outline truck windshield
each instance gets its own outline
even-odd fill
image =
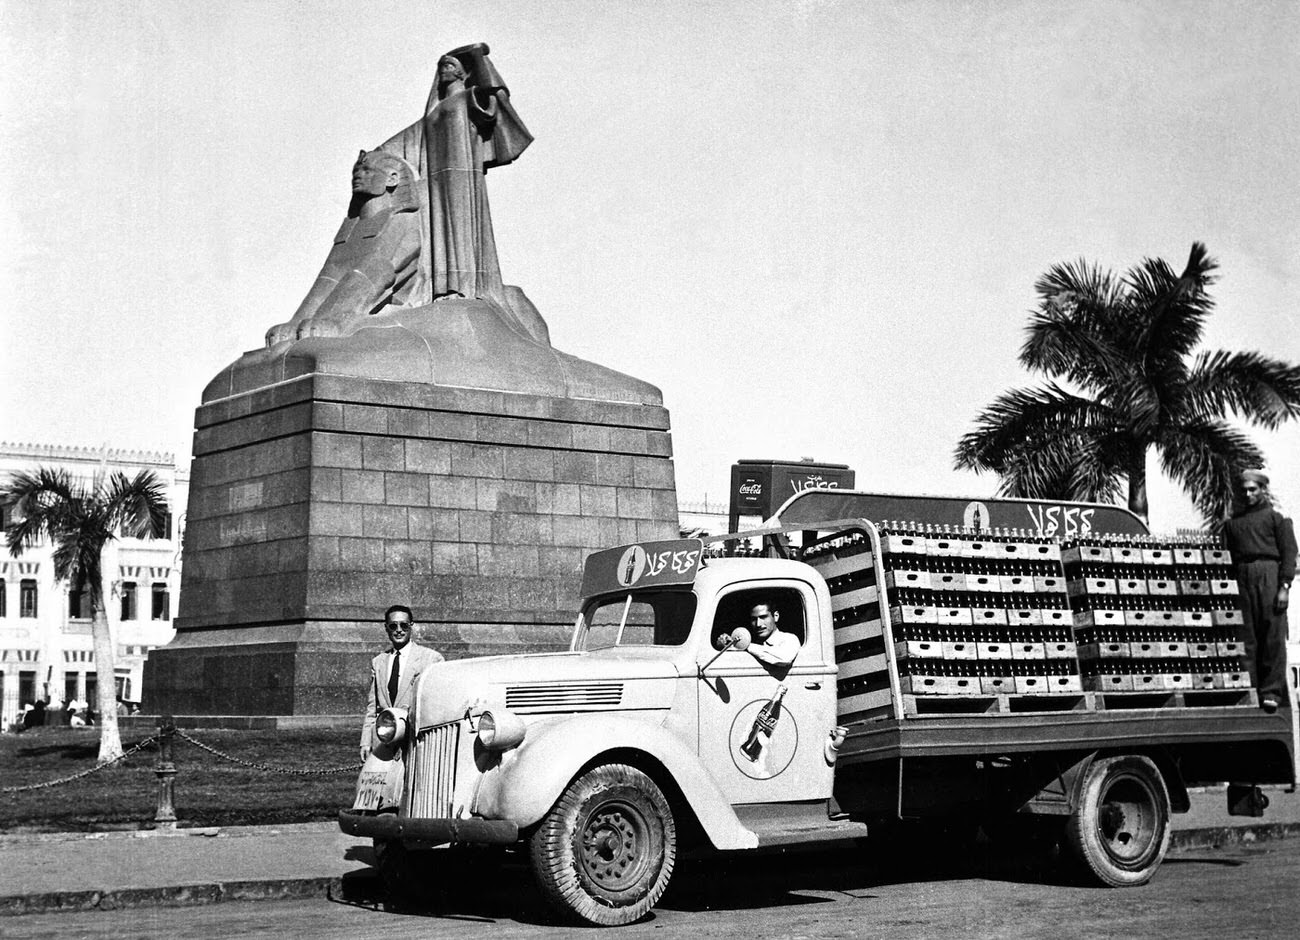
[[[572,647],[575,651],[634,646],[680,646],[689,636],[696,606],[696,596],[688,590],[631,592],[594,598],[586,603],[577,621]]]

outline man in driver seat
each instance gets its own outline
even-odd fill
[[[780,613],[768,601],[759,601],[750,610],[750,628],[754,639],[745,650],[761,663],[776,666],[790,665],[798,654],[801,644],[796,634],[779,630]]]

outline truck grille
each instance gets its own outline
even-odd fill
[[[564,686],[553,683],[511,686],[507,688],[505,702],[507,708],[524,712],[553,711],[568,711],[592,708],[616,708],[622,703],[623,683],[613,682]]]
[[[453,803],[456,778],[461,720],[421,730],[408,757],[405,782],[409,796],[407,803],[409,816],[421,818],[452,818],[456,815]]]

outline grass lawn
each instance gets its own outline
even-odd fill
[[[178,737],[172,750],[175,767],[174,806],[180,826],[254,825],[333,820],[339,809],[352,803],[356,771],[325,776],[291,775],[250,768],[217,757]],[[150,745],[121,762],[69,783],[18,793],[0,793],[0,833],[148,828],[152,823],[157,801],[156,746]],[[319,730],[184,730],[189,736],[236,758],[277,768],[316,769],[358,765],[357,733]],[[42,727],[19,734],[0,734],[0,788],[28,785],[59,779],[93,768],[98,751],[98,728]],[[141,731],[122,731],[125,750],[151,735]]]

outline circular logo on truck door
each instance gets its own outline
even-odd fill
[[[790,765],[798,745],[798,732],[794,717],[782,702],[769,699],[758,699],[743,706],[734,719],[729,735],[729,749],[736,767],[745,775],[756,780],[768,779],[779,775]]]
[[[637,582],[645,571],[648,563],[648,556],[644,549],[637,544],[628,548],[621,557],[618,563],[616,573],[618,583],[624,587],[628,587]]]

